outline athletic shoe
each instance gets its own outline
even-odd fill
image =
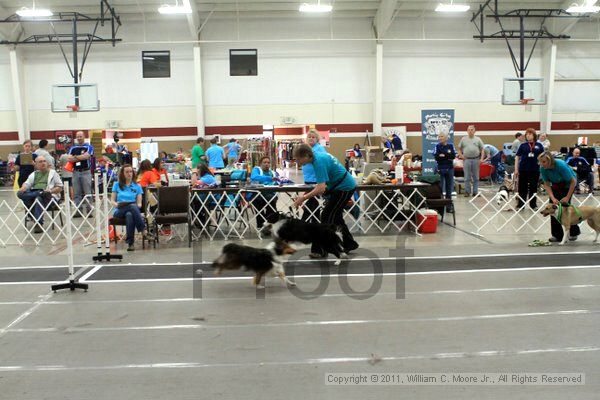
[[[43,231],[43,229],[41,225],[37,224],[36,224],[34,228],[34,233],[42,233]]]

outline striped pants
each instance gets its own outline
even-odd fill
[[[350,248],[355,249],[357,245],[344,220],[343,215],[344,208],[352,197],[355,190],[347,191],[339,191],[335,190],[329,193],[328,192],[328,197],[321,212],[321,223],[332,224],[340,226],[343,238],[343,247],[346,249]],[[324,255],[324,251],[318,243],[312,243],[311,252]]]

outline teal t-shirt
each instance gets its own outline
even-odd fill
[[[316,178],[314,169],[313,165],[309,163],[302,166],[302,170],[305,183],[312,184],[316,183]],[[312,147],[313,153],[320,152],[327,153],[326,149],[319,143],[314,143],[316,144]]]
[[[325,152],[314,152],[312,164],[315,172],[316,179],[316,183],[327,183],[327,189],[331,190],[334,185],[341,180],[334,190],[345,191],[350,191],[356,189],[356,183],[353,177],[349,174],[341,163],[333,156]]]
[[[562,160],[555,160],[555,167],[551,169],[547,169],[542,167],[540,169],[540,173],[541,177],[544,182],[555,183],[569,183],[571,179],[576,178],[575,172]]]
[[[118,182],[115,182],[112,189],[113,193],[117,193],[116,200],[119,203],[129,203],[136,202],[137,196],[143,193],[142,189],[140,185],[136,183],[132,183],[123,187],[123,189],[121,189]]]
[[[208,158],[208,166],[212,168],[224,168],[224,163],[223,159],[224,155],[224,151],[223,148],[213,143],[206,151],[206,155]]]

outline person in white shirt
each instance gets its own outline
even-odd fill
[[[43,222],[43,212],[47,209],[48,205],[53,199],[57,202],[60,200],[60,194],[63,188],[63,183],[58,173],[54,169],[49,169],[45,157],[36,157],[35,163],[36,169],[27,179],[23,184],[17,194],[18,198],[22,200],[27,210],[28,215],[34,222],[34,233],[40,233],[44,230],[42,228]]]
[[[48,168],[53,169],[55,168],[55,160],[54,158],[46,149],[48,142],[46,139],[42,139],[38,145],[38,149],[33,153],[37,156],[41,156],[45,158],[48,164]]]

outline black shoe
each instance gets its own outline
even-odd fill
[[[314,253],[311,252],[309,255],[309,258],[314,259],[322,259],[326,257],[327,256],[326,254]]]
[[[560,240],[555,237],[550,237],[548,240],[549,242],[554,243],[560,242]]]
[[[43,229],[41,225],[37,224],[36,224],[34,228],[33,232],[37,234],[38,233],[42,233],[43,231]]]
[[[573,235],[575,236],[570,236],[568,237],[569,241],[576,241],[578,237],[579,236]]]
[[[132,252],[130,251],[135,251],[135,248],[133,244],[129,244],[127,248],[127,251]]]
[[[82,215],[78,212],[76,212],[73,216],[73,218],[82,218]]]

